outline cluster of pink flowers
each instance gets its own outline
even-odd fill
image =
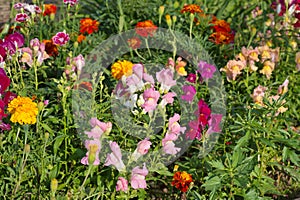
[[[7,115],[5,112],[5,110],[9,102],[14,99],[17,95],[9,91],[6,91],[10,84],[10,80],[7,76],[3,68],[0,68],[0,130],[5,131],[5,130],[9,130],[11,129],[10,125],[3,122],[3,119],[7,117]]]
[[[269,88],[260,85],[255,88],[252,95],[251,96],[255,104],[260,105],[258,106],[266,107],[266,105],[264,103],[264,99],[268,99],[269,103],[273,104],[273,103],[278,101],[280,97],[288,91],[288,87],[289,81],[287,78],[283,83],[283,84],[279,86],[277,90],[277,94],[275,95],[266,94],[266,92],[268,89]],[[284,105],[286,101],[284,100],[282,100],[280,106],[275,114],[275,116],[279,115],[279,114],[284,112],[288,110],[288,108],[284,107]]]
[[[200,60],[198,64],[198,67],[197,71],[201,76],[199,79],[201,83],[203,80],[207,80],[213,78],[213,76],[216,70],[216,68],[215,66],[204,61]],[[193,101],[194,97],[196,94],[196,89],[194,85],[184,85],[182,88],[183,92],[184,90],[184,95],[181,96],[181,99],[190,103]],[[190,73],[186,79],[189,83],[191,83],[195,84],[197,79],[197,74],[191,73]]]
[[[25,22],[30,18],[30,15],[33,15],[42,13],[42,11],[40,7],[36,5],[32,5],[25,3],[16,3],[14,6],[15,9],[21,11],[21,13],[16,14],[15,21],[20,23]]]
[[[7,35],[5,38],[5,39],[0,40],[0,63],[4,62],[8,55],[6,54],[12,55],[16,53],[16,50],[24,45],[24,36],[21,34],[17,32],[15,32],[15,33]]]
[[[45,59],[47,59],[50,57],[45,50],[45,44],[39,41],[39,39],[35,38],[31,40],[30,43],[29,47],[24,47],[20,49],[22,56],[20,61],[27,64],[28,66],[32,67],[33,65],[40,66],[42,66],[41,65]],[[35,60],[35,64],[34,62]]]
[[[237,76],[243,73],[241,71],[248,67],[248,70],[250,73],[258,70],[258,65],[257,67],[258,61],[263,67],[259,72],[263,74],[269,79],[270,79],[272,73],[275,68],[276,63],[279,62],[279,51],[280,51],[279,47],[272,49],[269,46],[265,45],[264,46],[260,46],[253,49],[252,47],[248,48],[242,47],[242,52],[237,55],[235,60],[232,60],[228,61],[225,67],[220,69],[220,71],[224,71],[226,74],[228,82],[229,81],[236,80]]]

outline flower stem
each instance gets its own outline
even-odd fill
[[[87,173],[83,182],[79,189],[80,193],[81,192],[89,175],[90,175],[90,173],[93,167],[93,165],[89,165],[89,167]]]
[[[145,42],[146,46],[148,50],[148,52],[150,56],[151,58],[152,56],[149,46],[148,41],[148,40],[146,37]]]

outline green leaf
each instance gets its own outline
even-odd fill
[[[250,131],[246,131],[248,132],[242,137],[238,140],[237,144],[234,149],[234,151],[239,150],[241,149],[239,148],[246,146],[246,145],[250,139],[251,138],[250,135]]]
[[[53,131],[47,124],[41,123],[40,123],[42,127],[52,135],[53,135]]]
[[[217,176],[214,177],[205,182],[202,186],[203,187],[205,187],[205,190],[210,191],[215,190],[220,187],[221,183],[221,179]]]
[[[61,136],[57,136],[55,139],[55,142],[53,146],[54,154],[56,155],[58,150],[62,143],[65,137],[64,135],[59,135]]]
[[[225,168],[222,162],[220,161],[210,161],[209,164],[214,168],[221,170],[225,170]]]

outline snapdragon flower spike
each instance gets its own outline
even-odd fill
[[[143,168],[139,168],[138,166],[132,169],[131,178],[131,185],[133,189],[144,189],[148,186],[147,185],[145,178],[148,174],[148,168],[147,170],[146,165],[144,162]]]
[[[110,147],[113,153],[107,154],[106,162],[105,160],[104,166],[108,166],[112,165],[116,167],[116,169],[120,172],[122,172],[126,170],[126,168],[122,160],[122,157],[121,150],[118,144],[115,142],[110,141]]]

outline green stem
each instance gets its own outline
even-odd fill
[[[79,189],[80,193],[81,193],[87,179],[90,174],[91,171],[93,167],[93,165],[89,165],[88,171],[82,184]]]
[[[148,50],[148,52],[150,56],[151,58],[152,56],[149,46],[148,41],[148,40],[146,37],[145,42],[146,46]]]
[[[29,154],[25,152],[25,148],[27,143],[28,131],[28,125],[24,125],[25,138],[24,143],[24,147],[23,154],[22,158],[21,163],[18,180],[17,181],[13,194],[14,197],[16,193],[17,192],[21,182],[22,178],[23,169],[24,169],[28,155]]]

